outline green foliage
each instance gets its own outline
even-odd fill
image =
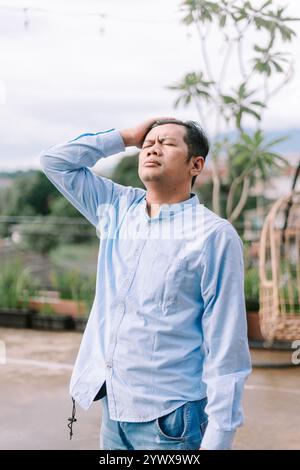
[[[84,219],[82,215],[66,198],[61,195],[56,198],[52,199],[49,205],[50,212],[52,216],[59,217],[76,217]]]
[[[266,180],[275,168],[281,169],[288,165],[288,161],[276,152],[272,152],[271,150],[274,145],[286,139],[287,138],[282,138],[267,142],[263,133],[261,130],[258,130],[252,135],[243,132],[238,140],[233,144],[229,150],[229,158],[231,174],[232,179],[242,174],[253,175],[257,169],[262,180]]]
[[[71,270],[53,270],[50,274],[50,278],[52,287],[59,292],[60,298],[73,300],[78,302],[82,300],[85,302],[87,309],[90,309],[94,298],[96,278],[95,275],[90,276],[84,275],[77,269],[73,269]]]
[[[166,88],[179,93],[173,106],[194,104],[197,109],[202,127],[206,128],[205,118],[209,120],[210,126],[215,129],[215,140],[210,151],[212,172],[212,210],[220,215],[228,217],[231,222],[237,221],[247,205],[251,186],[258,178],[265,179],[282,167],[283,159],[271,150],[275,142],[267,144],[261,129],[263,116],[271,98],[282,89],[292,76],[293,64],[290,54],[279,49],[279,41],[290,42],[297,36],[290,24],[300,19],[286,16],[286,7],[275,7],[273,0],[262,1],[258,4],[247,0],[232,1],[224,0],[217,2],[202,0],[183,0],[180,8],[183,13],[182,22],[188,26],[193,25],[199,38],[201,50],[201,70],[191,71],[178,82]],[[213,57],[208,48],[209,33],[214,28],[223,35],[222,51],[217,58]],[[221,137],[234,124],[240,135],[233,144]],[[252,118],[259,130],[253,137],[248,135],[245,129],[245,118]],[[226,82],[226,72],[230,65],[235,65],[235,88],[230,87]],[[269,79],[274,76],[282,77],[273,90],[269,85]],[[223,192],[226,187],[228,192],[228,199],[224,213]],[[228,166],[229,172],[224,172],[224,160]],[[243,47],[247,40],[247,55]],[[236,58],[236,62],[231,61],[233,53]],[[258,35],[263,41],[257,44]]]
[[[93,229],[89,223],[78,210],[63,197],[45,175],[41,172],[35,171],[25,173],[21,172],[17,172],[17,176],[12,176],[13,184],[9,187],[0,190],[0,215],[14,217],[22,217],[19,225],[15,227],[19,220],[3,221],[0,224],[0,237],[9,237],[11,233],[16,227],[22,233],[25,246],[41,253],[46,254],[58,244],[62,240],[72,242],[84,242],[91,237],[94,233]],[[26,221],[27,216],[36,218]]]
[[[42,305],[41,310],[39,310],[39,315],[46,316],[55,316],[57,315],[54,308],[50,303],[44,302]]]
[[[208,22],[212,22],[214,17],[220,14],[221,8],[219,2],[215,2],[203,0],[187,0],[181,3],[181,7],[182,11],[186,13],[182,20],[183,24],[190,25],[195,21],[199,21],[203,23]],[[221,23],[225,24],[226,19],[222,19],[227,16],[222,13],[222,17]]]
[[[282,62],[288,63],[287,54],[278,52],[271,53],[269,47],[265,48],[259,47],[258,45],[254,45],[254,50],[261,53],[261,56],[258,56],[253,59],[254,65],[254,70],[261,74],[266,74],[269,78],[273,72],[284,73],[284,70]]]
[[[208,102],[212,100],[212,97],[209,92],[212,84],[215,83],[212,81],[204,80],[202,71],[198,74],[194,72],[185,75],[182,81],[174,85],[168,86],[167,88],[174,91],[178,91],[181,93],[174,104],[175,108],[181,104],[185,106],[189,105],[193,98],[201,98]]]
[[[59,233],[56,226],[50,221],[45,217],[37,216],[29,225],[28,223],[20,224],[18,227],[22,237],[22,243],[24,247],[29,249],[40,253],[44,255],[48,253],[58,245],[60,240]]]
[[[22,243],[24,247],[45,255],[49,253],[61,243],[88,243],[94,238],[96,238],[94,227],[85,220],[78,217],[71,218],[55,217],[49,216],[47,217],[37,216],[29,223],[24,223],[17,226],[17,229],[20,233],[22,237]]]
[[[130,156],[124,157],[117,166],[114,171],[112,177],[113,180],[118,183],[125,186],[139,187],[145,189],[143,184],[138,175],[138,154]]]
[[[23,267],[21,261],[17,259],[2,263],[0,274],[0,308],[14,308],[23,309],[27,307],[30,298],[34,295],[40,287],[40,283],[38,281],[31,273],[29,267],[25,268]]]
[[[80,244],[62,243],[49,254],[49,259],[53,266],[58,270],[62,270],[66,269],[71,270],[75,269],[80,265],[80,270],[83,275],[89,276],[95,272],[97,267],[97,260],[99,244],[97,239],[97,243],[88,243]]]
[[[37,214],[46,215],[50,213],[50,204],[52,200],[59,196],[59,192],[41,171],[35,171],[14,178],[13,183],[10,187],[2,190],[0,204],[0,213],[10,215],[33,215]]]
[[[235,119],[235,124],[238,129],[242,130],[241,124],[242,118],[245,114],[253,116],[258,120],[262,119],[261,118],[259,110],[267,106],[260,101],[256,100],[252,100],[248,99],[256,92],[251,90],[251,92],[246,90],[246,84],[242,83],[236,91],[235,89],[235,95],[220,95],[225,105],[228,105],[226,109],[229,110],[232,115]]]
[[[259,285],[260,285],[258,269],[257,267],[253,267],[245,270],[244,284],[245,294],[245,298],[249,300],[252,300],[259,301]]]

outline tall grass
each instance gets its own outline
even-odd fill
[[[40,285],[37,279],[33,277],[30,267],[24,268],[20,260],[19,259],[15,259],[8,262],[7,261],[2,264],[0,271],[0,308],[19,309],[25,309],[28,305],[30,298],[35,295],[40,286]]]
[[[51,271],[50,275],[50,279],[52,287],[59,292],[60,298],[73,300],[77,302],[84,301],[88,311],[91,308],[94,297],[96,279],[95,275],[88,276],[80,273],[78,269],[73,269],[71,270],[56,270]]]
[[[250,268],[248,268],[245,272],[244,286],[245,290],[245,298],[251,300],[259,301],[259,277],[258,268],[254,267]]]

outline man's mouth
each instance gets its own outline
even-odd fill
[[[162,165],[157,161],[152,159],[148,159],[144,162],[144,166],[150,166],[148,167],[154,166],[158,166]]]

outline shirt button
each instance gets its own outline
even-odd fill
[[[112,365],[108,363],[106,365],[107,368],[112,368]]]

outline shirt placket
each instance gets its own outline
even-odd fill
[[[114,374],[115,366],[113,361],[116,347],[117,345],[117,338],[126,310],[126,303],[125,299],[129,291],[136,272],[140,257],[150,235],[151,227],[151,220],[143,220],[144,224],[145,236],[133,251],[134,267],[129,271],[119,292],[117,304],[116,303],[115,320],[111,329],[109,345],[107,351],[105,364],[106,366],[106,384],[110,416],[114,418],[119,419],[117,407],[118,400],[116,398],[118,391],[118,384],[114,382]],[[111,398],[111,404],[110,401],[110,396]]]

